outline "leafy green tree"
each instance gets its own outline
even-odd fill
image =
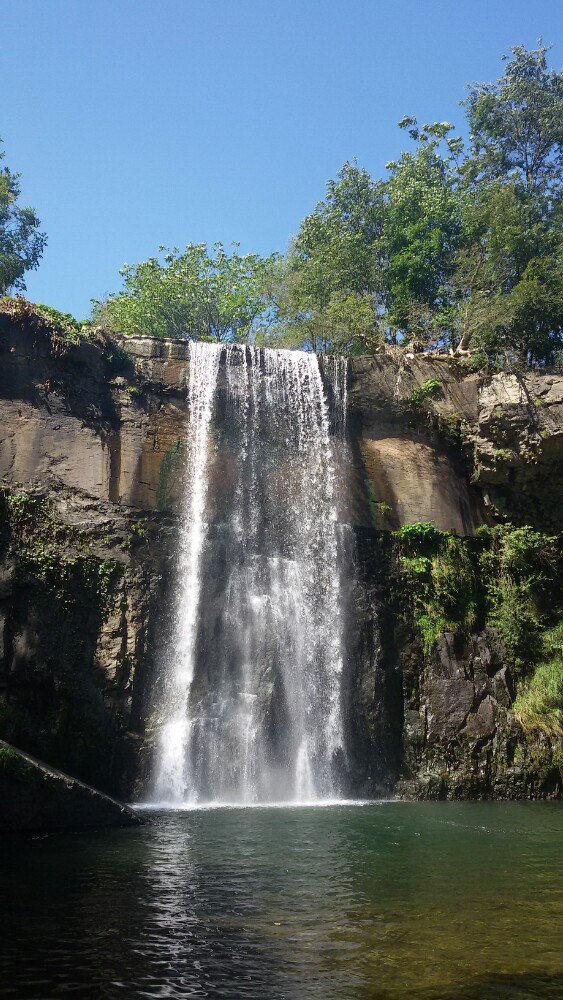
[[[18,206],[18,199],[20,195],[19,174],[11,172],[8,167],[0,166],[0,296],[11,290],[25,291],[24,273],[28,270],[37,268],[47,242],[47,236],[39,230],[40,222],[33,208]],[[0,162],[5,158],[5,154],[0,148]]]
[[[435,316],[444,305],[444,291],[452,272],[452,256],[459,243],[461,215],[455,188],[455,164],[461,150],[460,140],[449,135],[453,127],[448,122],[427,124],[419,128],[414,117],[406,115],[399,124],[419,144],[415,152],[403,152],[399,160],[387,164],[390,175],[388,182],[384,229],[382,239],[384,250],[382,257],[386,261],[384,295],[387,308],[387,320],[391,341],[396,342],[398,332],[406,339],[424,343],[433,337]],[[445,152],[441,153],[440,146],[445,145]]]
[[[440,295],[451,268],[451,253],[460,228],[460,215],[456,201],[451,161],[459,152],[459,140],[448,137],[452,127],[443,122],[418,128],[415,118],[406,117],[401,124],[420,145],[415,153],[404,153],[398,162],[388,164],[390,178],[377,182],[355,164],[345,163],[336,180],[328,182],[326,199],[304,220],[290,250],[283,315],[288,330],[304,346],[326,350],[364,351],[381,344],[386,332],[392,341],[404,339],[427,342]],[[443,142],[447,152],[442,156],[438,146]]]
[[[490,84],[476,84],[470,87],[468,99],[464,100],[471,137],[471,154],[465,165],[465,172],[472,182],[501,179],[521,184],[527,192],[547,194],[558,191],[563,170],[563,74],[547,67],[547,48],[540,43],[537,50],[527,50],[522,46],[512,47],[512,58],[507,64],[505,74],[497,82]]]
[[[470,131],[470,152],[461,165],[459,187],[462,209],[462,247],[455,260],[451,290],[456,304],[450,315],[452,340],[461,354],[472,346],[483,350],[498,363],[515,360],[527,364],[550,364],[561,349],[563,316],[562,301],[563,274],[562,211],[561,191],[562,169],[561,139],[563,135],[563,74],[547,69],[546,48],[529,51],[520,46],[514,48],[504,76],[494,84],[474,84],[465,103]]]
[[[365,169],[359,169],[355,163],[346,162],[335,179],[328,182],[326,197],[302,223],[290,250],[290,268],[299,275],[298,295],[317,306],[326,306],[334,293],[354,292],[360,295],[372,292],[376,284],[377,264],[375,252],[384,224],[384,183],[374,182]]]
[[[377,256],[384,220],[384,182],[374,182],[366,171],[349,162],[344,164],[336,179],[328,182],[326,198],[304,219],[292,244],[274,296],[277,309],[278,322],[270,338],[277,336],[277,342],[323,351],[350,351],[373,346],[381,339],[378,321],[380,302],[378,282],[381,271]]]
[[[306,349],[319,353],[338,353],[353,354],[371,349],[380,336],[377,325],[371,296],[353,292],[334,292],[325,305],[317,307],[303,303],[301,309],[296,309],[289,292],[289,302],[286,288],[276,290],[276,319],[257,335],[256,343],[265,346]]]
[[[160,249],[161,256],[151,258],[135,266],[126,264],[122,270],[124,289],[102,302],[94,301],[93,317],[115,331],[130,335],[149,335],[159,337],[206,339],[217,341],[243,341],[252,335],[255,327],[268,311],[267,288],[275,267],[276,255],[264,258],[256,254],[240,255],[236,245],[229,254],[220,242],[209,250],[205,244],[189,244],[184,251]]]

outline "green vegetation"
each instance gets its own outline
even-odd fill
[[[0,776],[27,784],[45,787],[56,787],[53,776],[25,759],[22,755],[9,746],[0,746]]]
[[[125,265],[122,270],[124,290],[102,302],[94,301],[94,318],[110,330],[130,335],[185,338],[219,341],[231,340],[244,341],[252,336],[260,319],[269,308],[267,289],[275,269],[276,255],[265,258],[255,254],[240,255],[236,247],[228,254],[220,242],[210,250],[203,244],[189,244],[182,253],[159,248],[160,257],[154,257],[135,266]]]
[[[48,340],[54,354],[63,355],[71,348],[77,345],[92,335],[92,328],[90,323],[80,323],[72,315],[60,312],[48,306],[31,303],[19,294],[13,298],[5,297],[0,298],[0,311],[8,315],[20,326],[32,329],[36,334]]]
[[[520,687],[515,711],[525,730],[561,734],[563,723],[563,626],[561,622],[563,591],[563,554],[558,540],[526,526],[501,525],[479,529],[475,538],[459,538],[438,530],[430,523],[406,525],[394,533],[399,543],[401,582],[426,652],[430,652],[440,632],[452,631],[463,636],[487,626],[496,628],[506,647],[508,658]]]
[[[60,610],[66,612],[74,606],[78,594],[86,594],[93,607],[105,609],[114,585],[121,573],[121,566],[114,560],[101,560],[92,554],[89,538],[85,532],[59,522],[54,518],[48,502],[43,498],[6,487],[0,489],[0,511],[5,531],[9,534],[12,556],[15,560],[17,577],[41,591],[51,593]]]
[[[514,706],[515,713],[525,731],[531,733],[541,731],[550,736],[563,736],[563,622],[542,636],[542,660],[516,700]]]
[[[41,770],[25,760],[26,759],[9,746],[0,746],[0,775],[10,779],[14,779],[18,781],[37,783],[43,783],[46,776]]]
[[[156,501],[158,510],[166,510],[168,505],[170,489],[177,473],[181,470],[184,459],[184,448],[181,440],[177,439],[172,448],[165,452],[161,463],[157,491]]]
[[[561,579],[562,561],[561,550],[556,538],[536,531],[529,526],[516,528],[511,525],[498,525],[492,528],[481,528],[477,534],[477,541],[481,547],[479,564],[485,588],[487,621],[499,630],[516,670],[522,675],[527,675],[541,652],[541,634],[554,620],[561,597]]]
[[[400,123],[416,146],[388,165],[388,177],[378,181],[350,162],[328,186],[326,199],[303,222],[288,256],[289,293],[295,322],[305,335],[315,318],[329,311],[331,301],[348,295],[371,304],[371,321],[360,333],[352,327],[329,345],[334,349],[362,349],[386,341],[412,344],[413,349],[443,347],[462,355],[471,348],[491,363],[553,364],[561,347],[563,304],[561,261],[561,102],[563,95],[563,74],[548,70],[545,47],[530,51],[516,46],[499,82],[472,86],[464,103],[470,135],[467,152],[446,121],[419,126],[415,117],[406,115]]]
[[[441,380],[435,379],[431,379],[426,381],[414,389],[411,395],[410,400],[411,404],[415,406],[420,406],[425,400],[434,398],[439,395],[442,389],[442,384]]]
[[[425,653],[430,651],[440,633],[447,631],[467,633],[475,627],[478,615],[478,603],[476,565],[467,541],[437,530],[431,523],[419,523],[404,526],[395,533],[400,543],[400,559],[401,581],[410,602],[416,623],[421,634]]]
[[[106,349],[106,361],[109,372],[113,375],[127,374],[131,367],[131,356],[123,347],[116,343],[110,342]]]
[[[46,235],[39,230],[40,222],[33,208],[19,206],[18,201],[20,193],[19,174],[11,172],[9,168],[1,165],[1,161],[5,158],[5,153],[0,148],[0,296],[4,295],[10,290],[25,290],[24,273],[29,270],[37,268],[47,242]]]

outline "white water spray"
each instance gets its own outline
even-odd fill
[[[195,667],[195,638],[200,592],[200,563],[206,527],[204,519],[207,490],[207,470],[210,426],[219,365],[220,346],[191,341],[189,347],[188,403],[190,419],[190,429],[187,445],[187,472],[182,524],[179,542],[178,596],[175,620],[176,633],[173,652],[166,680],[165,703],[165,722],[161,733],[156,786],[156,794],[181,802],[186,796],[189,780],[187,769],[186,748],[189,743],[189,695]]]
[[[340,550],[335,468],[329,409],[317,357],[307,353],[242,347],[192,344],[190,348],[189,407],[191,415],[183,528],[181,536],[175,633],[160,710],[164,720],[156,765],[155,798],[175,804],[205,801],[253,803],[276,800],[316,800],[339,795],[338,769],[344,756],[341,692],[344,622],[342,590],[343,556]],[[213,526],[206,527],[210,473],[209,439],[212,423],[220,439],[220,479],[225,491]],[[333,393],[333,430],[344,433],[346,401],[345,362],[337,359],[326,366]]]

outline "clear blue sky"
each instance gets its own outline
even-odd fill
[[[343,162],[354,157],[377,176],[405,142],[395,123],[407,112],[424,120],[447,119],[462,126],[460,105],[467,81],[496,79],[502,72],[501,57],[513,43],[558,42],[562,16],[556,0],[135,0],[0,0],[1,132],[8,166],[22,172],[23,199],[37,209],[50,241],[39,270],[28,275],[28,296],[85,318],[92,299],[119,287],[119,267],[151,256],[160,244],[181,246],[191,241],[239,240],[244,251],[283,250],[304,215],[312,209]],[[551,54],[554,65],[561,64],[559,45]]]

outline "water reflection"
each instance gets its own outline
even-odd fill
[[[563,828],[563,812],[556,805],[390,804],[361,808],[224,810],[156,815],[145,829],[42,838],[4,845],[2,864],[3,947],[0,962],[0,996],[39,998],[64,995],[92,997],[328,998],[403,998],[560,997],[559,923],[562,880],[557,865]]]

